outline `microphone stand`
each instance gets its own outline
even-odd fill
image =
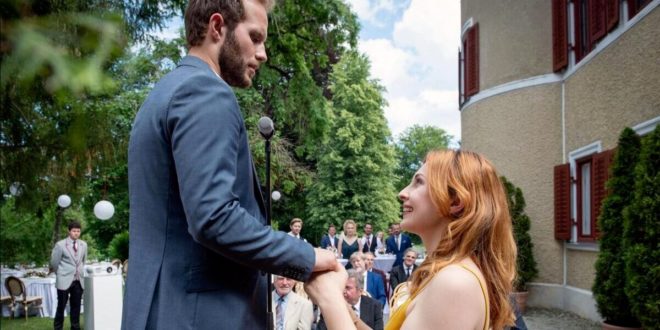
[[[272,216],[270,184],[271,174],[270,175],[271,151],[270,140],[268,137],[265,141],[266,165],[266,191],[267,197],[265,198],[266,208],[266,215],[267,225],[270,227],[272,224]],[[274,330],[274,322],[273,311],[272,294],[273,288],[272,279],[272,275],[269,273],[267,273],[267,306],[268,328],[270,330]]]
[[[266,186],[265,190],[266,196],[265,200],[266,208],[266,221],[268,226],[272,227],[272,216],[271,185],[270,180],[271,182],[271,149],[270,140],[274,132],[274,126],[272,120],[268,117],[260,117],[258,124],[258,128],[260,133],[265,140],[266,168]],[[267,273],[267,306],[268,330],[274,330],[275,327],[273,314],[272,291],[273,291],[272,274]]]

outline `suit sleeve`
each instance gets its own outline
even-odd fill
[[[383,306],[376,306],[374,313],[375,317],[374,318],[374,329],[372,330],[382,330],[384,329],[383,312]]]
[[[400,282],[398,275],[397,269],[396,267],[392,269],[390,273],[390,282],[392,290],[393,291],[395,290],[397,286]]]
[[[237,182],[237,174],[247,168],[238,168],[237,161],[240,149],[248,146],[241,143],[245,128],[235,97],[228,85],[209,75],[195,75],[176,92],[170,101],[167,122],[167,127],[178,180],[181,199],[188,223],[188,231],[197,242],[227,258],[250,267],[302,281],[308,279],[316,260],[312,246],[285,233],[274,231],[260,219],[249,213],[239,202],[239,189],[246,189],[246,185],[252,186],[253,182]]]
[[[381,276],[373,276],[374,280],[375,285],[376,283],[377,292],[376,297],[373,298],[377,299],[380,302],[382,306],[385,306],[386,302],[386,298],[385,289],[383,285],[383,283],[380,277]]]
[[[393,245],[395,244],[390,244],[392,240],[389,238],[385,241],[386,245],[386,253],[395,253]]]
[[[62,250],[59,244],[56,244],[53,249],[51,255],[50,262],[50,266],[53,271],[53,272],[57,272],[59,264],[61,260],[62,254]]]

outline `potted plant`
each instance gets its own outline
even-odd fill
[[[660,200],[657,196],[660,192],[660,125],[658,125],[652,133],[642,139],[642,145],[637,166],[635,168],[635,184],[631,203],[624,211],[624,232],[623,236],[625,269],[626,280],[625,291],[630,301],[630,305],[633,313],[639,320],[644,329],[659,329],[660,311],[660,250],[658,246],[660,239]]]
[[[595,265],[596,277],[592,289],[599,311],[604,320],[602,329],[616,329],[620,327],[634,328],[639,326],[639,322],[633,314],[628,297],[625,293],[626,276],[625,272],[623,238],[623,209],[632,202],[633,196],[630,192],[634,190],[634,169],[638,161],[641,144],[639,136],[631,129],[625,128],[619,138],[618,147],[610,170],[611,174],[607,184],[609,192],[602,205],[602,210],[597,223],[600,229],[599,246],[599,254]]]
[[[510,215],[512,220],[514,235],[518,251],[517,258],[517,275],[514,284],[514,293],[512,294],[521,313],[526,312],[526,307],[528,294],[527,287],[527,283],[537,276],[538,272],[533,254],[533,244],[529,232],[531,222],[524,210],[526,203],[521,189],[515,186],[504,177],[502,175],[501,180],[506,191]]]

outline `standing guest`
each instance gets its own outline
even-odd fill
[[[392,232],[391,236],[386,240],[386,247],[387,253],[391,253],[395,254],[396,258],[393,267],[397,266],[402,264],[403,258],[403,252],[407,249],[412,247],[412,242],[409,236],[401,233],[400,223],[393,223],[390,227]]]
[[[70,315],[71,329],[80,329],[80,319],[81,301],[84,289],[83,272],[87,254],[87,244],[83,241],[79,239],[81,234],[81,226],[79,222],[73,221],[68,225],[68,237],[56,243],[52,251],[50,262],[51,270],[56,273],[56,283],[58,304],[54,321],[54,329],[58,330],[63,328],[64,312],[68,301],[70,300]]]
[[[371,252],[363,253],[363,259],[366,271],[378,275],[382,280],[385,291],[386,297],[389,297],[389,287],[387,283],[387,277],[386,273],[382,270],[374,268],[375,255]]]
[[[362,294],[363,290],[363,278],[358,272],[352,269],[348,271],[348,278],[343,292],[343,296],[346,302],[350,305],[354,312],[358,315],[360,320],[373,330],[383,330],[383,306],[376,300]],[[322,317],[316,330],[326,330],[327,327],[323,318]]]
[[[343,227],[344,232],[339,242],[338,250],[341,251],[342,258],[350,258],[353,253],[361,250],[361,246],[357,234],[356,224],[354,220],[349,219],[344,222]],[[352,267],[349,262],[346,268],[349,269]]]
[[[424,261],[412,275],[409,286],[398,286],[409,291],[400,293],[406,297],[401,305],[394,305],[386,329],[501,329],[513,325],[515,317],[509,300],[516,269],[516,249],[505,191],[493,166],[488,160],[478,154],[462,150],[429,151],[422,167],[416,172],[410,184],[398,194],[403,203],[403,228],[420,236],[428,254]],[[348,309],[337,305],[343,297],[341,284],[345,282],[345,275],[338,272],[328,272],[313,277],[306,285],[306,290],[312,299],[318,302],[328,329],[355,330],[355,324]]]
[[[378,255],[386,254],[384,253],[386,252],[385,245],[384,232],[379,230],[376,236],[376,243],[377,245],[375,253]]]
[[[417,270],[417,265],[414,263],[417,257],[417,253],[414,249],[410,248],[405,251],[404,255],[405,255],[402,265],[397,266],[393,267],[390,273],[390,283],[392,290],[395,290],[397,286],[401,283],[407,282],[416,268]]]
[[[291,230],[287,233],[291,236],[298,239],[302,240],[306,242],[306,239],[302,238],[300,234],[301,230],[302,230],[303,222],[300,218],[293,218],[290,222],[290,228]]]
[[[363,252],[375,252],[377,246],[375,238],[373,234],[373,228],[371,224],[370,223],[366,223],[364,227],[364,235],[362,239],[362,244],[363,248],[360,250]]]
[[[385,305],[387,301],[387,298],[385,289],[384,284],[380,276],[375,273],[367,271],[365,264],[364,258],[364,254],[358,251],[359,252],[355,252],[351,255],[350,262],[353,269],[363,276],[363,287],[370,297],[380,302],[381,306]]]
[[[322,237],[320,247],[324,249],[330,249],[334,251],[337,251],[338,243],[339,245],[339,240],[337,236],[336,235],[336,229],[335,227],[332,223],[328,228],[328,233]]]
[[[218,329],[218,319],[226,329],[264,329],[268,323],[266,305],[271,293],[267,291],[267,272],[299,280],[307,280],[313,271],[338,270],[336,258],[330,251],[317,249],[282,232],[273,231],[266,223],[266,210],[249,147],[247,130],[232,87],[249,87],[260,65],[267,60],[265,43],[268,32],[268,12],[273,4],[273,0],[189,0],[184,18],[188,52],[175,69],[157,83],[137,113],[131,133],[128,155],[130,210],[130,239],[129,262],[122,316],[122,329]]]
[[[272,295],[274,310],[274,319],[275,330],[310,330],[314,318],[312,302],[300,296],[291,290],[296,286],[296,281],[282,276],[275,276],[274,286],[275,288]]]

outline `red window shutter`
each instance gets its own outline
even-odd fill
[[[554,199],[555,233],[555,239],[560,240],[569,240],[571,236],[571,200],[570,189],[571,185],[570,170],[570,164],[565,164],[554,166]]]
[[[598,239],[600,235],[599,227],[597,224],[598,219],[601,212],[602,202],[609,193],[606,186],[606,183],[609,178],[609,168],[614,156],[614,149],[610,149],[594,155],[593,158],[593,178],[591,207],[592,213],[592,222],[594,225],[595,235]]]
[[[588,6],[589,38],[589,42],[592,49],[597,41],[601,39],[606,33],[606,25],[605,0],[588,0]]]
[[[468,97],[478,93],[479,89],[479,41],[478,24],[474,24],[467,32],[465,55],[465,96]]]
[[[617,26],[619,19],[619,0],[606,0],[606,31],[610,31]]]
[[[557,72],[567,67],[568,63],[568,50],[567,27],[567,0],[552,0],[552,31],[553,53],[553,71]]]
[[[461,75],[461,70],[463,66],[464,61],[462,59],[462,53],[460,49],[459,48],[458,55],[458,82],[459,90],[458,101],[459,107],[463,105],[462,104],[464,99],[464,89],[462,84],[463,82],[462,73]]]

